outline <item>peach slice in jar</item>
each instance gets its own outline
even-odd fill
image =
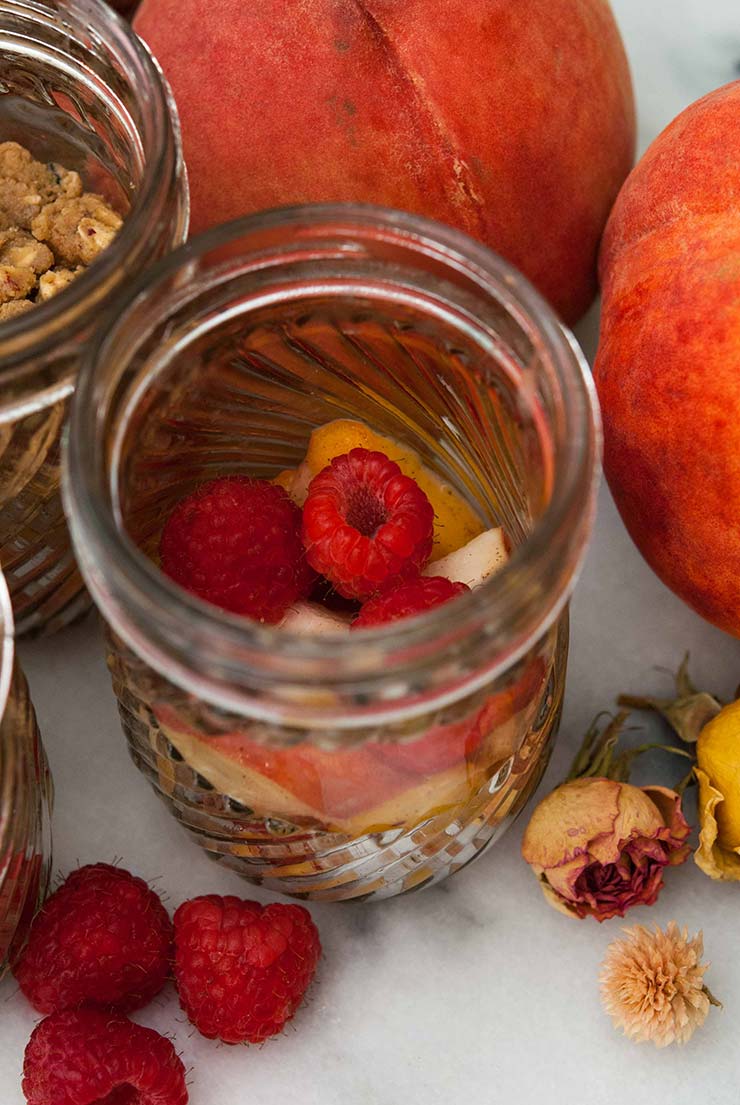
[[[219,791],[253,810],[257,817],[282,819],[298,826],[343,830],[362,811],[381,805],[417,782],[412,775],[395,765],[378,762],[369,743],[354,748],[324,749],[305,742],[289,748],[267,747],[242,732],[207,735],[190,726],[168,704],[160,703],[154,711],[163,734],[193,770],[197,772]]]
[[[374,746],[379,759],[409,773],[431,777],[458,764],[479,765],[483,770],[515,753],[519,726],[516,720],[527,714],[530,703],[537,701],[546,676],[545,665],[540,657],[533,657],[515,683],[508,688],[488,697],[472,716],[450,724],[434,726],[424,735],[407,743],[388,743]]]
[[[535,656],[513,686],[489,698],[462,721],[432,727],[422,738],[403,743],[366,742],[353,748],[323,749],[305,742],[290,748],[276,749],[265,746],[241,731],[208,736],[186,724],[174,709],[163,703],[154,710],[163,734],[189,766],[217,790],[254,811],[256,820],[282,820],[299,829],[342,832],[353,836],[419,822],[443,810],[464,804],[481,787],[490,771],[516,752],[518,742],[530,720],[531,704],[537,701],[546,676],[544,661]]]
[[[340,751],[328,751],[308,745],[282,751],[268,750],[237,733],[206,737],[181,725],[165,724],[160,716],[160,729],[193,771],[197,771],[213,787],[254,812],[255,821],[283,821],[298,831],[339,832],[351,836],[417,823],[427,817],[465,801],[472,791],[471,773],[464,759],[430,776],[411,773],[381,759],[378,744]]]

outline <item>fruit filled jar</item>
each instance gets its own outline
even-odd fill
[[[50,859],[50,813],[52,798],[52,786],[26,681],[15,658],[12,613],[7,587],[0,572],[0,977],[22,944],[31,920],[47,889]]]
[[[178,126],[171,97],[156,63],[125,22],[98,0],[56,0],[46,5],[30,0],[0,0],[0,487],[0,555],[14,607],[17,632],[55,628],[70,620],[88,604],[72,555],[60,499],[60,435],[80,358],[92,327],[110,296],[144,267],[184,240],[187,226],[187,187],[180,155]]]
[[[64,491],[77,555],[88,586],[109,627],[107,656],[132,757],[185,827],[212,856],[254,881],[296,896],[333,900],[397,894],[433,882],[464,866],[501,833],[535,788],[547,761],[561,706],[567,649],[566,608],[591,525],[598,458],[597,417],[583,357],[547,306],[519,274],[470,238],[432,222],[381,208],[338,205],[269,211],[209,232],[173,255],[119,298],[90,348],[73,403]]]

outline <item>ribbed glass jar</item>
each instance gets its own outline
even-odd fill
[[[14,608],[17,633],[56,629],[73,618],[89,604],[70,547],[60,499],[60,435],[80,358],[93,326],[111,296],[149,264],[185,240],[188,217],[187,184],[180,153],[179,130],[173,102],[158,66],[129,26],[100,0],[0,0],[0,141],[17,141],[41,161],[54,161],[81,174],[86,188],[102,193],[125,218],[121,231],[96,262],[61,293],[18,318],[0,323],[0,553]]]
[[[189,831],[211,855],[255,881],[296,896],[331,900],[397,894],[435,881],[465,865],[499,834],[530,796],[546,764],[561,705],[567,650],[566,607],[591,527],[599,442],[593,394],[581,354],[543,301],[518,273],[473,240],[436,223],[380,208],[338,205],[272,211],[211,231],[174,255],[119,300],[89,351],[73,404],[65,478],[66,504],[81,570],[109,627],[109,664],[132,757]],[[472,592],[417,618],[362,632],[310,638],[223,613],[177,588],[156,566],[162,522],[177,501],[206,478],[237,472],[269,479],[301,462],[313,429],[338,418],[357,419],[414,451],[473,508],[483,527],[503,526],[513,553],[505,567]]]
[[[15,657],[12,612],[7,588],[0,572],[0,977],[22,946],[30,923],[47,890],[51,859],[50,836],[50,817],[53,793],[51,781],[26,681]]]

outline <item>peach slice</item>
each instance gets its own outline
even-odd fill
[[[329,750],[306,743],[287,748],[275,748],[252,740],[244,731],[205,736],[183,722],[175,710],[161,703],[155,710],[162,732],[192,768],[209,781],[216,789],[253,809],[260,816],[280,817],[287,820],[320,822],[324,826],[337,826],[365,810],[383,803],[416,783],[412,775],[395,765],[379,763],[369,744]]]
[[[305,828],[359,834],[413,824],[468,800],[482,782],[488,767],[512,754],[528,721],[525,716],[542,681],[545,668],[539,658],[529,665],[516,685],[490,697],[472,717],[456,723],[432,728],[424,737],[407,744],[366,744],[353,748],[325,750],[306,743],[281,750],[262,745],[238,732],[204,737],[182,722],[170,708],[161,704],[156,711],[162,731],[186,762],[220,791],[254,810],[257,817],[276,817]]]
[[[237,733],[207,739],[168,718],[169,724],[160,723],[163,733],[189,765],[220,791],[253,810],[256,816],[279,818],[305,828],[343,832],[352,836],[413,823],[467,799],[471,790],[470,771],[463,760],[430,778],[413,777],[380,762],[367,747],[331,753],[308,747],[271,752],[262,749]]]
[[[495,528],[486,531],[471,540],[464,546],[435,561],[430,562],[424,570],[422,575],[443,577],[454,582],[462,582],[472,589],[479,586],[506,563],[508,556],[502,529]]]
[[[448,809],[459,807],[468,802],[481,780],[473,777],[467,764],[463,761],[429,778],[424,778],[378,805],[356,814],[342,825],[345,832],[353,836],[371,832],[380,832],[401,826],[413,826]]]
[[[318,603],[307,601],[298,602],[287,611],[280,625],[280,629],[285,629],[299,636],[316,637],[328,635],[349,633],[351,620],[351,615],[340,612],[333,611]]]

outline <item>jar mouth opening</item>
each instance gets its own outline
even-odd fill
[[[593,516],[599,470],[600,430],[595,391],[583,354],[542,297],[516,269],[465,234],[425,218],[370,205],[322,204],[265,211],[207,231],[165,259],[118,297],[107,316],[110,329],[101,326],[87,352],[72,405],[65,461],[64,491],[78,555],[89,586],[110,625],[147,663],[191,691],[195,685],[186,658],[191,647],[208,656],[211,674],[194,690],[234,707],[244,702],[240,691],[224,688],[229,679],[239,682],[239,666],[253,673],[266,664],[268,683],[288,683],[300,674],[303,684],[337,685],[437,661],[447,650],[476,637],[499,642],[485,674],[487,680],[522,656],[554,623],[567,602],[579,570]],[[96,367],[106,361],[115,334],[137,299],[204,255],[264,229],[308,224],[314,227],[337,225],[389,230],[432,246],[451,264],[464,264],[484,285],[506,294],[507,308],[531,329],[536,325],[538,342],[547,349],[567,403],[551,496],[528,536],[501,569],[479,587],[421,615],[357,633],[310,638],[224,612],[194,597],[169,580],[121,528],[111,503],[111,485],[100,434],[108,390],[99,383]],[[545,564],[559,546],[567,552],[574,530],[581,535],[579,554],[569,557],[566,570],[534,614],[531,595],[541,586]],[[145,641],[134,629],[130,613],[156,608],[157,639]],[[453,680],[447,688],[452,696],[460,692]],[[172,664],[172,651],[180,657]]]
[[[21,16],[39,24],[57,23],[72,15],[79,20],[79,26],[105,46],[112,59],[126,67],[131,83],[146,94],[146,111],[139,126],[125,113],[129,124],[136,129],[143,156],[143,172],[132,198],[132,203],[115,238],[91,265],[57,295],[35,306],[33,310],[1,323],[0,339],[0,383],[22,381],[26,372],[22,359],[40,354],[59,343],[59,333],[70,319],[78,320],[80,309],[90,300],[90,313],[101,310],[94,294],[113,278],[122,261],[140,241],[145,220],[150,215],[162,184],[170,134],[174,135],[176,148],[180,148],[179,121],[172,97],[160,67],[146,45],[119,14],[98,0],[65,0],[59,11],[24,1],[17,5]],[[68,368],[61,364],[63,378],[49,385],[46,401],[51,402],[67,398],[73,389],[74,381]],[[84,63],[66,58],[67,62],[93,91],[94,84]]]

